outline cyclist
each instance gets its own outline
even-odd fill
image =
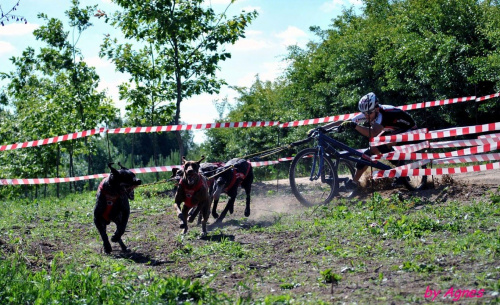
[[[379,100],[372,91],[362,97],[359,101],[358,107],[361,112],[351,120],[333,122],[323,126],[324,130],[335,126],[339,126],[339,131],[350,129],[354,129],[367,138],[383,135],[392,135],[409,131],[417,128],[416,124],[412,117],[406,112],[393,106],[379,104]],[[359,181],[368,166],[357,162],[354,178],[349,180],[346,184],[346,188],[355,191],[359,186]],[[392,145],[384,145],[368,148],[364,153],[370,156],[374,154],[387,153],[393,151]],[[394,184],[400,184],[397,179]]]

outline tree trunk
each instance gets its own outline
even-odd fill
[[[57,144],[57,148],[56,165],[56,177],[59,178],[60,176],[59,172],[60,160],[60,146],[61,145]],[[56,195],[58,199],[60,196],[60,183],[57,183],[56,186]]]
[[[178,126],[180,119],[180,107],[182,100],[182,89],[181,68],[179,62],[179,52],[177,42],[175,38],[173,39],[174,51],[175,55],[174,55],[176,70],[175,74],[176,84],[177,95],[176,104],[176,111],[174,120],[174,124]],[[179,153],[181,158],[181,160],[184,155],[184,151],[182,139],[180,131],[176,131],[175,134],[179,149]]]

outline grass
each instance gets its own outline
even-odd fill
[[[465,302],[498,303],[500,287],[500,190],[493,190],[474,200],[433,203],[418,197],[401,198],[397,196],[384,197],[377,192],[366,201],[338,201],[329,205],[304,209],[301,213],[276,215],[271,221],[251,221],[237,218],[237,212],[225,220],[227,225],[209,230],[209,240],[198,240],[199,227],[192,226],[187,235],[178,235],[171,198],[156,195],[161,187],[154,185],[137,192],[129,228],[123,239],[133,250],[131,255],[105,255],[100,251],[101,242],[91,220],[95,193],[78,194],[61,199],[52,198],[32,201],[12,201],[0,203],[0,304],[257,304],[326,303],[405,303],[424,302],[427,287],[444,291],[436,300],[440,302],[451,302],[452,298],[443,296],[450,288],[485,291],[482,297],[469,298],[463,293],[456,294]]]

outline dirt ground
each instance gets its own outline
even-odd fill
[[[208,240],[191,241],[196,245],[204,246],[208,242],[219,242],[224,239],[236,242],[250,249],[260,247],[265,247],[274,252],[273,259],[259,260],[249,260],[243,265],[253,273],[262,273],[261,278],[270,273],[280,274],[280,268],[299,269],[310,261],[308,257],[304,257],[305,250],[291,247],[287,241],[291,238],[299,238],[299,236],[292,236],[287,233],[279,236],[263,233],[248,233],[247,229],[255,226],[264,227],[272,225],[281,214],[300,213],[305,209],[291,193],[287,179],[278,181],[255,182],[252,191],[252,215],[242,221],[244,205],[241,190],[233,215],[228,215],[222,225],[216,226],[209,223],[209,236]],[[431,202],[443,202],[450,200],[470,201],[481,198],[490,190],[496,191],[500,184],[500,171],[491,171],[487,172],[447,176],[441,176],[429,181],[430,187],[417,193],[408,191],[404,188],[393,189],[379,185],[376,189],[384,198],[396,193],[400,196],[419,196]],[[136,244],[131,242],[130,246],[136,250],[126,257],[140,263],[149,263],[154,269],[160,273],[174,274],[195,279],[200,278],[205,279],[213,275],[213,270],[204,269],[200,270],[188,264],[178,264],[167,258],[175,251],[185,251],[184,247],[177,234],[162,234],[160,245],[156,242]],[[250,286],[244,273],[231,271],[242,267],[228,261],[227,270],[221,270],[221,274],[210,285],[218,291],[226,292],[231,295],[240,290],[243,284]],[[146,233],[153,226],[163,227],[166,231],[179,231],[175,217],[151,216],[148,221],[131,226],[129,234]],[[293,294],[324,293],[325,288],[315,287],[316,291],[310,291],[311,287],[297,287],[293,289]],[[402,290],[406,286],[422,285],[423,278],[417,276],[406,283],[391,283]],[[262,280],[263,289],[269,293],[275,291],[280,291],[279,283],[272,283]],[[371,196],[373,189],[368,188],[360,194],[358,199],[363,200]],[[344,293],[359,291],[362,285],[358,287],[344,287]],[[311,278],[317,277],[318,271],[311,270],[309,274],[303,276]],[[376,270],[379,266],[374,264],[366,267]],[[218,229],[223,229],[221,234],[212,233]],[[195,226],[190,229],[198,232],[200,228]],[[117,257],[121,256],[115,248]],[[371,281],[367,274],[366,281]],[[348,265],[347,261],[340,264]],[[133,218],[130,223],[136,223]]]
[[[210,286],[219,292],[253,298],[252,293],[257,285],[263,296],[274,293],[279,295],[285,293],[280,287],[280,282],[269,277],[282,274],[286,277],[300,273],[300,279],[317,284],[318,270],[311,267],[313,258],[307,256],[308,251],[300,246],[291,246],[289,240],[300,240],[300,232],[292,232],[273,234],[263,232],[253,233],[247,229],[257,226],[263,228],[273,225],[282,214],[301,213],[305,208],[295,198],[290,190],[288,180],[275,181],[255,182],[252,191],[252,212],[250,218],[243,217],[244,204],[241,189],[233,215],[228,215],[221,225],[214,225],[212,217],[208,224],[209,235],[206,240],[194,239],[186,241],[181,236],[176,217],[172,214],[150,214],[140,210],[132,210],[131,218],[124,239],[132,252],[123,255],[117,245],[113,244],[113,256],[117,259],[129,259],[138,264],[138,268],[151,268],[158,274],[169,276],[176,275],[184,278],[199,279],[208,283],[214,275],[216,279],[210,282]],[[485,172],[436,177],[429,181],[430,187],[417,193],[408,191],[403,187],[395,189],[382,184],[367,188],[358,196],[358,200],[367,200],[375,190],[386,197],[396,194],[400,196],[418,196],[432,202],[443,202],[450,200],[470,201],[481,198],[490,190],[496,191],[500,184],[500,170]],[[215,254],[198,257],[204,264],[202,268],[198,267],[196,262],[186,262],[171,258],[174,253],[189,254],[193,247],[206,247],[212,245],[216,249],[217,244],[225,240],[234,241],[249,251],[253,249],[266,250],[270,254],[264,258],[244,261],[228,259],[223,263],[215,257],[220,254],[215,250]],[[367,289],[374,273],[378,273],[381,266],[374,262],[366,262],[365,268],[372,271],[361,273],[358,283],[347,283],[333,292],[333,288],[312,284],[307,287],[293,287],[293,294],[305,296],[309,294],[340,297],[360,293]],[[389,279],[387,288],[403,291],[424,285],[426,279],[417,274],[403,279]],[[51,254],[61,251],[84,251],[85,249],[70,249],[62,244],[44,243],[35,246],[50,259]],[[68,246],[86,248],[91,245],[93,251],[102,253],[102,245],[94,238],[82,236],[81,244]],[[73,229],[86,231],[93,230],[92,224],[81,224]],[[217,261],[217,268],[224,264],[224,270],[210,270],[210,260]],[[353,262],[346,259],[340,259],[337,266],[348,266]],[[200,226],[191,226],[190,230],[200,232]],[[390,274],[391,270],[380,270],[386,274]],[[219,210],[226,204],[222,200]]]

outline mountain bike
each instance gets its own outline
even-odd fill
[[[327,135],[327,133],[339,133],[338,127],[334,127],[328,130],[318,127],[312,132],[308,138],[292,143],[291,146],[298,146],[313,141],[317,142],[316,146],[304,149],[297,153],[291,163],[289,171],[289,179],[291,188],[294,195],[303,205],[312,205],[325,204],[329,202],[335,197],[348,198],[353,194],[353,190],[346,187],[346,182],[354,177],[355,170],[354,163],[360,163],[381,170],[390,170],[392,167],[377,160],[373,160],[368,156],[361,152]],[[407,189],[414,191],[423,189],[427,181],[427,176],[416,176],[414,177],[405,177],[397,178],[405,185]],[[413,162],[408,160],[396,160],[396,167]],[[419,167],[425,167],[425,165]]]

